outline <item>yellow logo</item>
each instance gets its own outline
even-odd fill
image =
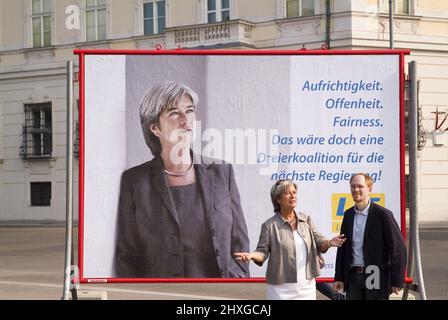
[[[354,202],[350,193],[332,193],[332,233],[340,233],[340,230],[343,218],[344,212],[351,207],[354,206]],[[380,205],[384,207],[385,205],[385,193],[376,193],[374,194],[370,194],[371,201]]]

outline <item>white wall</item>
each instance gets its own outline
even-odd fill
[[[439,124],[448,111],[448,54],[442,53],[436,54],[423,51],[414,51],[407,57],[407,61],[417,60],[417,78],[420,82],[419,101],[419,105],[421,109],[421,119],[422,127],[425,132],[426,143],[424,148],[419,153],[418,163],[419,181],[419,221],[448,221],[448,181],[448,130],[442,136],[443,145],[434,145],[433,135],[435,124],[435,113],[437,109],[441,112],[446,112],[439,116]],[[448,123],[446,121],[442,128],[444,130],[448,127]]]
[[[126,133],[125,56],[98,56],[86,56],[85,65],[85,158],[84,211],[85,227],[84,232],[85,248],[85,275],[106,274],[111,274],[113,266],[114,233],[116,222],[116,208],[119,191],[119,185],[121,174],[126,164],[126,158],[123,150],[126,150]],[[96,258],[101,256],[105,259],[101,261]]]
[[[28,76],[25,72],[21,74],[11,74],[2,80],[0,88],[1,122],[1,146],[0,158],[4,160],[0,167],[0,220],[65,220],[65,138],[66,124],[65,101],[66,90],[65,69],[59,70],[55,69],[55,74],[49,75],[41,72],[36,74],[38,78]],[[51,160],[22,160],[19,156],[19,150],[22,140],[22,127],[25,119],[24,108],[24,103],[40,103],[43,102],[52,102],[53,151]],[[42,207],[31,206],[30,193],[30,184],[34,181],[47,181],[52,183],[52,197],[50,206]]]

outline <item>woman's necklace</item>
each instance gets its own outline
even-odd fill
[[[165,169],[164,170],[165,173],[171,176],[180,177],[185,176],[192,170],[193,166],[193,161],[190,166],[185,172],[181,173],[174,173],[169,171]]]
[[[289,224],[293,231],[297,230],[297,221],[295,216],[294,214],[292,218],[287,220],[288,224]]]
[[[287,223],[294,224],[296,222],[296,218],[294,214],[292,217],[293,218],[286,220],[289,222]]]
[[[291,217],[292,218],[288,218],[284,217],[285,220],[290,224],[294,224],[296,221],[296,217],[294,213]]]

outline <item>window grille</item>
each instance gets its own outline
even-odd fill
[[[22,129],[22,142],[19,153],[22,159],[49,159],[52,155],[52,120],[51,103],[40,103],[38,104],[25,104],[25,123]]]

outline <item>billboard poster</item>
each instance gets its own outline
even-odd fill
[[[264,281],[267,262],[262,266],[234,261],[233,251],[252,251],[256,248],[262,223],[274,215],[270,193],[272,185],[279,179],[289,179],[297,184],[297,211],[309,215],[320,233],[330,239],[339,233],[344,211],[353,206],[349,185],[350,176],[359,172],[368,173],[374,181],[372,200],[391,210],[404,232],[403,63],[403,53],[399,51],[316,52],[304,54],[299,51],[260,51],[256,53],[244,51],[166,51],[128,52],[79,50],[81,71],[80,242],[80,267],[82,282]],[[324,255],[326,263],[322,271],[322,279],[333,278],[336,248],[332,248]]]

